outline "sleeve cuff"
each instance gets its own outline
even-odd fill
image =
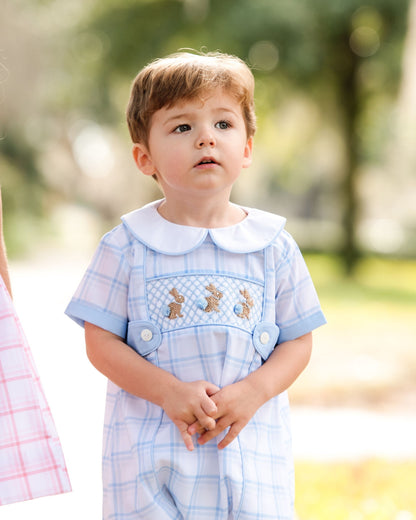
[[[116,316],[106,313],[101,309],[96,309],[75,301],[71,301],[64,313],[82,327],[84,327],[85,321],[93,324],[117,335],[122,338],[126,338],[127,326],[127,322]]]
[[[278,344],[295,339],[303,335],[308,333],[317,328],[325,324],[326,320],[321,310],[314,314],[291,326],[284,328],[280,328],[280,333],[278,341]]]

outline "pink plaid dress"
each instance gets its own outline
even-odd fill
[[[39,497],[67,492],[71,489],[62,450],[50,410],[46,401],[28,344],[12,302],[0,276],[0,505],[27,500]]]

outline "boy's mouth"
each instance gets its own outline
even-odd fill
[[[210,157],[206,157],[204,158],[196,164],[196,166],[200,166],[214,164],[218,164],[216,160],[214,158]]]

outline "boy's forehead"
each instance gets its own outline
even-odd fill
[[[215,109],[230,108],[239,113],[241,112],[241,105],[236,98],[221,88],[216,88],[212,89],[208,89],[194,96],[181,98],[163,107],[162,110],[169,111],[173,111],[191,109],[201,109],[205,108]]]

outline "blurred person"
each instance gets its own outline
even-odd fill
[[[261,519],[288,520],[294,518],[294,475],[287,389],[309,363],[312,345],[312,330],[326,322],[300,250],[285,229],[285,218],[256,209],[241,207],[230,202],[231,189],[243,169],[251,165],[255,124],[253,75],[245,63],[236,57],[218,53],[197,54],[184,52],[156,60],[140,71],[133,83],[127,113],[135,163],[144,175],[155,177],[165,197],[121,217],[122,223],[104,236],[65,313],[85,328],[87,355],[94,366],[109,378],[103,443],[104,519],[114,519]]]
[[[62,450],[50,410],[44,395],[31,352],[11,299],[11,287],[3,233],[1,193],[0,188],[0,506],[7,504],[70,491],[70,484]]]

